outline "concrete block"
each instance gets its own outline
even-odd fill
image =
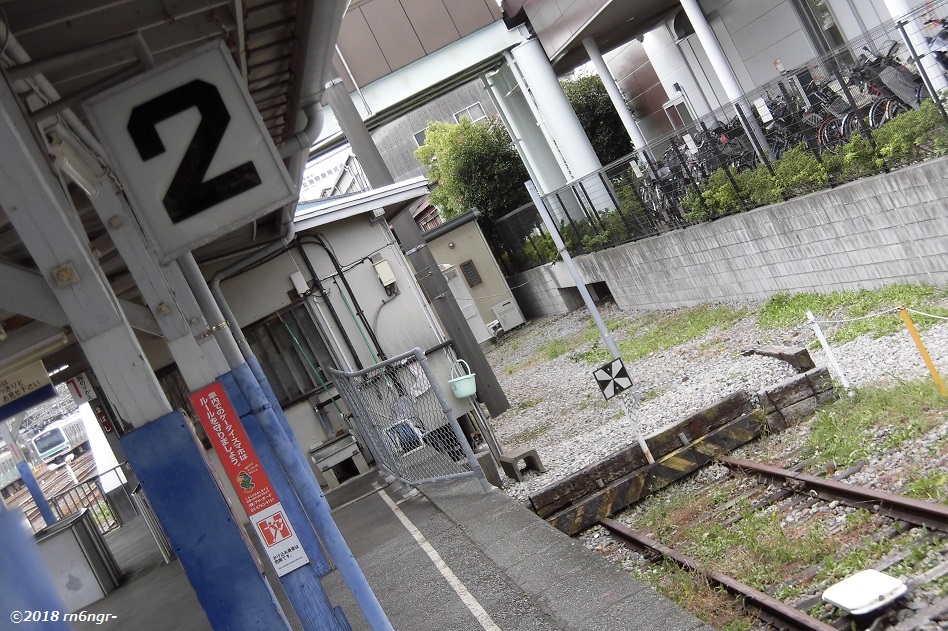
[[[496,464],[491,453],[488,451],[476,453],[475,456],[476,460],[483,471],[487,480],[494,486],[498,488],[502,488],[503,484]]]
[[[541,473],[546,471],[536,451],[532,449],[516,449],[504,453],[500,457],[500,464],[506,475],[511,478],[517,481],[522,481],[522,475],[518,462],[523,461],[526,470],[533,470]]]

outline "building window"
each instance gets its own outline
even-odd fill
[[[470,287],[474,287],[482,283],[482,280],[472,260],[469,260],[460,264],[460,267],[467,283]]]
[[[474,122],[487,118],[483,108],[478,101],[470,106],[454,114],[454,117],[457,122],[460,122],[462,118],[467,118]]]
[[[332,362],[329,353],[304,303],[301,302],[245,328],[244,333],[281,405],[289,405],[325,390],[328,381],[321,367]]]
[[[414,141],[419,148],[424,145],[427,131],[427,128],[413,134]]]

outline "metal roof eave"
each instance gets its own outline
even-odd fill
[[[429,193],[427,177],[419,176],[386,186],[339,198],[327,198],[325,202],[314,207],[297,212],[294,221],[297,232],[321,226],[379,209],[383,209],[392,205],[412,201]],[[301,201],[300,205],[307,204]]]

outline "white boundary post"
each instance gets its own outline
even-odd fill
[[[827,355],[828,360],[831,366],[843,385],[847,390],[851,390],[851,386],[846,376],[836,358],[827,340],[813,314],[811,311],[807,311],[806,315],[820,343]]]
[[[618,349],[587,289],[584,281],[574,264],[572,259],[560,235],[557,227],[539,195],[533,182],[528,180],[525,186],[543,221],[579,292],[598,329],[605,344],[614,359],[621,359]],[[655,462],[641,432],[637,419],[631,415],[621,394],[617,395],[627,418],[632,426],[637,440],[649,463]],[[631,389],[636,392],[634,384]]]

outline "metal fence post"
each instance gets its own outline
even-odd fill
[[[734,178],[726,161],[724,160],[705,123],[701,120],[700,125],[711,147],[711,151],[717,158],[722,159],[722,167],[728,179],[739,199],[744,201],[744,197],[742,192]]]
[[[794,102],[787,89],[783,81],[778,81],[778,87],[782,96],[790,111],[792,117],[800,132],[803,133],[806,144],[817,161],[822,165],[822,159],[817,144],[815,136],[809,133],[804,133],[803,121],[798,111],[794,106]]]
[[[417,361],[421,366],[432,388],[445,415],[449,421],[454,437],[458,440],[472,470],[479,481],[484,491],[489,492],[493,486],[487,481],[486,476],[480,466],[466,438],[461,430],[457,419],[444,393],[439,386],[422,350],[417,347],[412,351]]]
[[[747,136],[760,160],[764,163],[771,176],[776,177],[775,171],[768,157],[760,143],[759,139],[754,132],[740,104],[736,102],[733,105],[742,125],[746,131]]]
[[[944,107],[940,96],[934,87],[930,77],[922,64],[921,57],[917,54],[914,46],[905,29],[905,22],[900,21],[896,25],[911,55],[911,60],[915,65],[924,82],[926,87],[945,123],[948,127],[948,114]]]

